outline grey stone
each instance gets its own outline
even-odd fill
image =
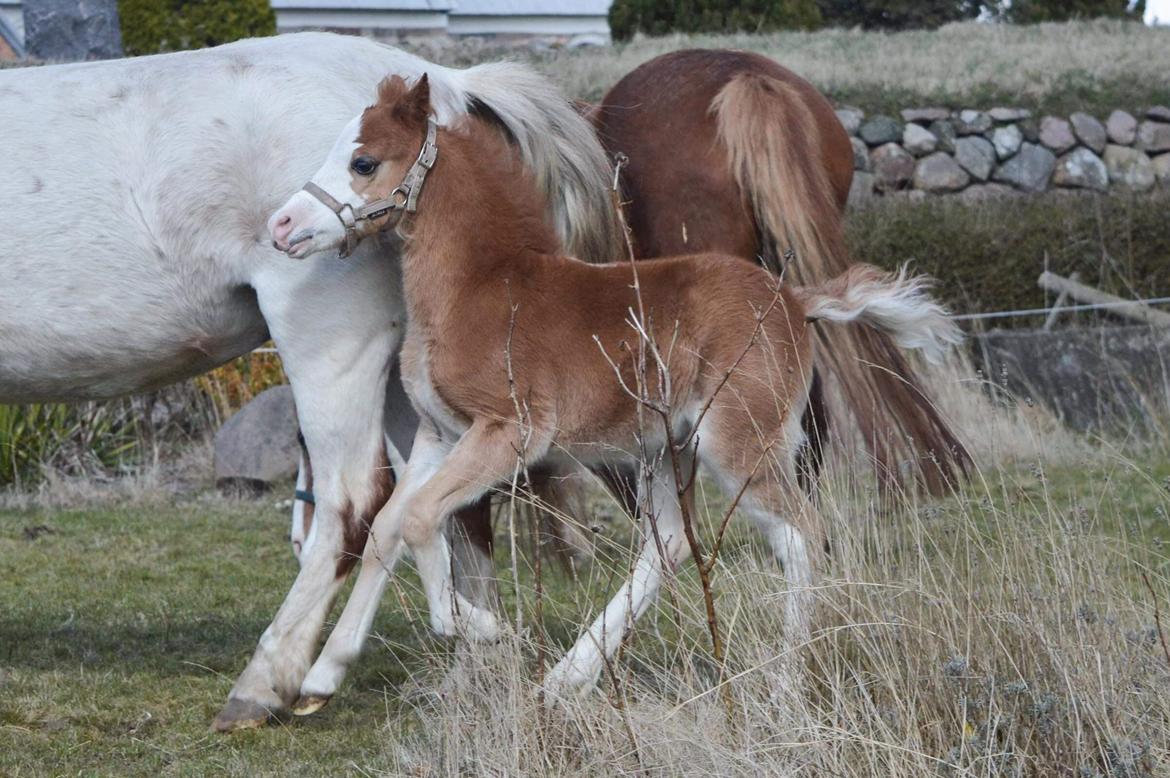
[[[23,4],[23,19],[26,51],[30,57],[55,62],[104,59],[122,56],[121,34],[116,0],[25,0]]]
[[[907,123],[915,123],[927,125],[935,121],[945,120],[949,118],[950,114],[949,110],[942,108],[917,108],[915,109],[905,109],[900,112],[902,120]]]
[[[263,392],[230,418],[218,431],[214,440],[214,467],[217,486],[224,489],[237,489],[241,488],[262,489],[295,476],[300,452],[297,437],[298,424],[291,387],[279,386]]]
[[[915,169],[915,158],[896,143],[886,143],[871,152],[871,160],[874,173],[876,177],[876,188],[881,191],[890,191],[905,188],[910,184],[913,178]]]
[[[1031,143],[1039,143],[1039,122],[1033,119],[1029,119],[1020,122],[1018,125],[1025,141]]]
[[[1155,174],[1153,165],[1149,157],[1139,150],[1123,146],[1110,144],[1106,148],[1103,158],[1112,184],[1133,191],[1147,191],[1153,187],[1155,182]]]
[[[1152,121],[1143,121],[1139,126],[1137,132],[1136,147],[1143,151],[1154,153],[1170,151],[1170,124]]]
[[[868,147],[861,139],[852,136],[850,139],[853,152],[854,164],[854,170],[867,171],[871,170]]]
[[[934,193],[947,192],[954,192],[962,189],[970,183],[970,177],[951,156],[943,152],[936,152],[919,160],[916,167],[913,182],[916,189]]]
[[[902,137],[902,125],[893,118],[882,115],[877,115],[864,122],[859,131],[860,136],[869,146],[879,146],[883,144],[900,141]]]
[[[1155,121],[1166,123],[1170,123],[1170,107],[1162,106],[1155,106],[1148,109],[1145,114],[1146,118]]]
[[[1170,330],[1151,326],[1113,325],[1102,327],[1068,327],[1052,330],[998,330],[977,336],[979,343],[972,353],[985,356],[984,370],[990,374],[1003,377],[1007,390],[1023,400],[1034,400],[1050,405],[1061,419],[1076,429],[1131,429],[1134,421],[1151,423],[1149,398],[1166,394],[1164,367],[1170,359]]]
[[[1103,152],[1108,140],[1105,126],[1093,116],[1082,112],[1077,112],[1070,115],[1070,123],[1077,139],[1085,146],[1098,155]]]
[[[1021,196],[1018,191],[1007,185],[996,183],[984,183],[972,185],[953,196],[961,200],[974,202],[994,198],[1012,196]]]
[[[843,106],[840,108],[836,109],[836,115],[848,134],[853,136],[857,135],[865,116],[864,112],[859,109],[848,106]]]
[[[1120,110],[1114,110],[1107,119],[1106,124],[1108,138],[1113,144],[1125,146],[1132,145],[1136,139],[1137,121],[1131,114]]]
[[[988,114],[995,122],[1002,123],[1017,122],[1031,118],[1032,112],[1026,109],[1001,107],[991,108]]]
[[[938,150],[954,153],[957,134],[952,123],[948,120],[934,121],[929,127],[929,131],[938,139]]]
[[[892,200],[914,203],[920,203],[925,201],[928,195],[924,190],[909,189],[911,190],[894,191],[886,195]]]
[[[992,126],[992,119],[987,113],[968,109],[959,112],[954,122],[958,135],[978,135],[990,130]]]
[[[1163,154],[1152,159],[1151,164],[1154,171],[1157,182],[1164,187],[1170,187],[1170,154]]]
[[[1035,192],[1043,191],[1048,185],[1056,164],[1056,156],[1049,150],[1036,144],[1024,143],[1017,155],[1008,160],[995,172],[993,177],[995,181],[1009,184],[1024,191]]]
[[[1039,138],[1042,145],[1059,154],[1073,148],[1077,143],[1069,121],[1055,117],[1047,116],[1041,120],[1039,131]]]
[[[959,165],[978,181],[986,181],[990,176],[994,167],[996,156],[995,150],[990,141],[978,136],[971,136],[957,139],[955,149],[955,158]]]
[[[917,124],[905,124],[902,140],[903,147],[912,154],[916,156],[923,156],[935,151],[938,145],[938,138],[927,129]]]
[[[1023,141],[1023,134],[1017,125],[1011,124],[994,129],[991,140],[997,156],[1001,160],[1008,158],[1017,153]]]
[[[1084,188],[1102,191],[1108,188],[1109,179],[1107,170],[1102,160],[1089,149],[1081,147],[1074,150],[1059,159],[1053,174],[1052,181],[1055,186],[1071,188]]]
[[[863,205],[873,199],[875,182],[876,178],[873,173],[859,171],[854,173],[848,197],[848,204],[851,208]]]

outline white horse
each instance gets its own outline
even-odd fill
[[[588,125],[549,83],[519,65],[496,64],[455,71],[362,39],[319,33],[240,42],[215,49],[120,61],[0,71],[0,386],[0,402],[113,397],[181,380],[243,354],[271,336],[283,358],[314,470],[315,522],[301,554],[302,569],[214,724],[222,730],[261,724],[296,698],[327,613],[366,537],[364,524],[385,501],[388,479],[372,476],[386,459],[382,420],[402,407],[387,400],[387,378],[402,338],[403,312],[397,264],[378,257],[388,238],[371,241],[346,260],[324,255],[296,264],[271,248],[265,219],[310,177],[348,120],[375,97],[375,86],[389,73],[411,78],[428,71],[440,122],[477,107],[503,123],[550,197],[553,220],[570,250],[581,256],[609,256],[620,234],[608,198],[606,160]]]

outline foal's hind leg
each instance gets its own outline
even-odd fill
[[[667,566],[673,569],[689,556],[690,548],[685,539],[682,515],[673,476],[664,462],[654,473],[650,510],[643,504],[644,515],[648,516],[642,523],[642,546],[631,577],[608,603],[604,611],[549,673],[544,684],[545,690],[555,696],[575,691],[586,691],[595,684],[605,665],[614,654],[632,623],[641,616],[655,599]],[[681,472],[690,472],[689,463],[684,463]]]

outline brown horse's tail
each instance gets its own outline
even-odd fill
[[[795,285],[816,285],[844,272],[850,263],[842,232],[841,203],[829,181],[821,128],[799,88],[774,77],[744,72],[727,83],[714,98],[710,109],[716,120],[719,140],[727,154],[736,183],[751,207],[760,233],[764,265]],[[924,486],[938,493],[967,471],[971,458],[926,394],[908,361],[887,335],[868,328],[835,328],[815,325],[817,368],[825,374],[827,394],[840,400],[833,419],[852,417],[885,482],[900,480],[900,464],[908,462]],[[824,432],[824,420],[813,427]]]

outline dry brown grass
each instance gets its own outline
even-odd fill
[[[1163,446],[1141,448],[1141,459],[1066,432],[1040,409],[991,405],[960,363],[933,378],[944,390],[942,404],[963,426],[980,467],[971,484],[944,501],[911,499],[898,510],[881,509],[869,482],[838,466],[823,493],[821,508],[831,527],[831,561],[817,590],[818,614],[810,641],[793,652],[783,648],[783,577],[740,531],[716,571],[717,604],[728,647],[727,675],[735,713],[728,719],[712,662],[699,584],[689,567],[673,580],[595,693],[547,712],[538,705],[532,662],[535,651],[532,630],[492,647],[463,646],[411,679],[404,693],[412,711],[389,720],[386,764],[367,765],[378,774],[451,775],[810,775],[1157,776],[1170,758],[1170,663],[1155,622],[1154,599],[1170,610],[1170,563],[1162,549],[1170,537],[1170,461]],[[615,589],[629,559],[629,535],[621,518],[599,537],[597,562],[581,571],[579,588],[554,583],[547,626],[562,644],[597,607],[600,594]],[[703,501],[708,540],[722,511],[722,497],[709,492]],[[531,602],[531,576],[521,575],[520,601]]]
[[[949,25],[938,30],[891,33],[839,29],[763,34],[672,36],[639,39],[616,47],[532,54],[476,40],[447,43],[426,40],[407,43],[422,55],[444,63],[465,65],[502,56],[529,57],[574,96],[595,100],[631,69],[661,53],[687,47],[751,49],[771,57],[808,79],[839,102],[857,104],[870,110],[891,110],[915,105],[940,103],[960,107],[986,108],[1006,103],[1058,114],[1082,110],[1104,114],[1116,107],[1135,109],[1170,101],[1170,30],[1114,21],[1093,21],[1025,26],[994,25],[973,22]]]

